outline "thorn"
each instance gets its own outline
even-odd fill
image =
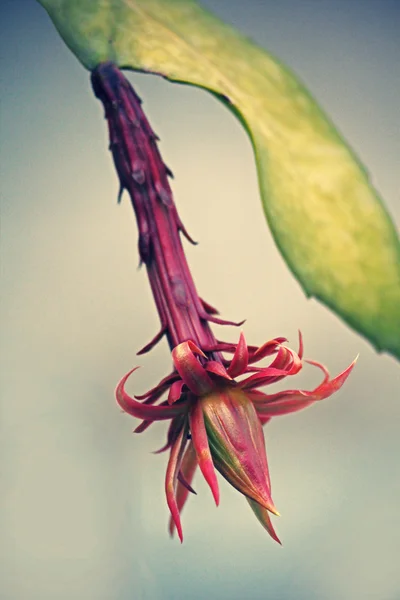
[[[217,309],[207,302],[201,298],[200,299],[203,307],[207,313],[212,315],[219,314],[219,313],[218,309]]]
[[[119,190],[117,198],[117,204],[120,204],[121,202],[122,196],[125,188],[121,183]]]
[[[141,355],[146,353],[152,349],[162,338],[166,332],[167,330],[166,326],[163,326],[160,330],[149,343],[145,345],[142,349],[137,352],[137,355]]]
[[[183,475],[181,471],[179,471],[177,478],[180,483],[190,492],[195,495],[197,495],[197,493],[192,487],[186,480]]]
[[[164,164],[164,165],[166,172],[167,176],[168,176],[173,179],[174,179],[174,177],[173,173],[168,166]]]
[[[224,325],[236,326],[236,327],[240,326],[244,324],[246,320],[243,320],[239,322],[236,322],[223,319],[217,317],[212,314],[207,313],[203,313],[205,314],[200,317],[208,321],[215,323],[215,324]]]
[[[185,227],[179,219],[178,228],[179,230],[189,242],[193,245],[198,245],[198,242],[193,239],[187,231]]]

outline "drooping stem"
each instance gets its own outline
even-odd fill
[[[94,92],[103,104],[109,129],[110,145],[120,182],[120,195],[125,189],[129,193],[136,217],[139,234],[139,251],[141,263],[145,263],[161,323],[160,333],[140,352],[146,352],[166,334],[171,349],[185,341],[191,340],[201,348],[211,347],[217,344],[208,322],[228,323],[214,316],[216,311],[199,297],[184,254],[181,239],[181,232],[192,242],[177,213],[168,179],[172,174],[162,160],[156,143],[158,139],[152,130],[141,107],[141,101],[124,75],[113,63],[102,63],[92,72],[91,79]],[[219,353],[213,353],[213,360],[221,360]]]

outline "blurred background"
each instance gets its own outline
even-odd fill
[[[274,500],[282,515],[274,521],[284,546],[275,544],[257,522],[242,497],[221,480],[222,501],[218,510],[200,476],[194,482],[199,495],[191,498],[183,514],[184,544],[168,539],[164,479],[167,456],[150,454],[164,443],[166,424],[156,425],[140,437],[130,434],[136,422],[119,411],[112,396],[117,380],[134,365],[142,365],[129,384],[130,393],[142,393],[168,372],[171,364],[166,341],[141,360],[134,354],[157,332],[158,320],[144,271],[139,271],[135,220],[127,197],[117,206],[118,185],[110,154],[102,108],[91,92],[89,76],[62,42],[44,10],[33,0],[1,0],[2,107],[1,114],[2,268],[2,363],[0,532],[0,597],[9,600],[175,600],[211,598],[261,600],[394,600],[400,597],[399,366],[391,356],[375,354],[371,346],[315,300],[307,300],[276,249],[263,216],[250,144],[242,127],[224,107],[204,91],[167,82],[153,76],[129,75],[161,140],[161,152],[176,176],[172,187],[182,219],[200,245],[186,248],[199,292],[228,319],[247,319],[243,331],[252,345],[283,334],[296,349],[298,327],[304,333],[306,356],[324,362],[335,375],[360,354],[359,362],[343,390],[330,399],[303,412],[275,420],[265,429]],[[400,222],[399,186],[400,8],[399,0],[246,0],[205,0],[201,3],[280,58],[300,76],[368,168],[393,217]],[[310,366],[288,385],[312,388],[320,379]],[[215,328],[217,336],[236,341],[238,330]]]

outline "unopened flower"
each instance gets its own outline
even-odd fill
[[[322,370],[324,376],[321,384],[311,392],[293,389],[267,394],[260,389],[299,372],[303,364],[303,347],[301,335],[298,353],[285,346],[286,338],[275,338],[258,347],[248,346],[242,333],[237,344],[216,341],[209,323],[241,325],[218,318],[216,310],[198,296],[183,250],[180,237],[181,232],[191,241],[177,213],[168,180],[172,174],[162,161],[156,143],[157,137],[153,132],[140,106],[140,100],[118,68],[111,63],[103,63],[92,72],[92,82],[95,93],[103,103],[109,127],[110,145],[121,184],[121,193],[125,188],[129,193],[136,216],[139,233],[139,252],[141,261],[146,267],[161,324],[160,332],[138,354],[148,351],[165,335],[172,351],[173,371],[143,396],[130,397],[125,390],[125,384],[132,371],[122,378],[116,389],[117,401],[124,411],[141,420],[135,431],[143,432],[155,421],[170,420],[166,443],[160,451],[170,451],[165,481],[166,498],[171,514],[170,533],[176,528],[181,541],[182,533],[180,514],[189,494],[194,492],[192,481],[198,466],[211,489],[215,502],[219,504],[219,491],[216,470],[246,498],[258,519],[274,539],[279,541],[268,514],[278,514],[273,502],[262,426],[273,417],[297,411],[329,396],[341,387],[352,369],[354,363],[333,379],[322,365],[314,361],[307,361]],[[268,366],[260,366],[259,361],[270,358]]]
[[[324,380],[314,391],[292,390],[266,394],[257,389],[299,372],[302,366],[302,344],[298,353],[284,346],[282,337],[272,340],[258,348],[247,345],[242,334],[238,344],[217,344],[213,347],[207,347],[208,352],[218,351],[233,352],[233,359],[220,362],[208,360],[206,354],[191,341],[181,343],[172,352],[174,371],[154,388],[142,396],[132,398],[125,392],[125,383],[132,371],[123,377],[116,390],[117,400],[124,411],[143,421],[134,431],[141,432],[156,420],[171,420],[166,444],[160,451],[170,450],[166,479],[166,496],[172,517],[170,532],[176,526],[180,540],[182,536],[180,513],[192,488],[192,479],[198,465],[210,488],[218,506],[219,492],[215,469],[234,487],[245,496],[257,517],[273,538],[279,542],[268,513],[278,514],[271,497],[271,487],[262,426],[273,417],[297,411],[329,396],[340,388],[353,368],[353,364],[332,380],[323,365],[312,362],[324,372]],[[254,367],[254,363],[270,355],[276,355],[268,367]],[[165,395],[167,399],[155,406],[154,404]]]

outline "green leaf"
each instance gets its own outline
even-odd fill
[[[269,225],[281,253],[307,295],[317,297],[373,343],[378,350],[386,350],[400,357],[400,247],[397,233],[377,193],[371,185],[366,170],[298,79],[286,68],[264,50],[190,0],[40,0],[67,44],[88,70],[102,61],[112,60],[121,67],[159,74],[173,81],[189,83],[210,90],[239,118],[249,135],[254,149],[263,204]]]

